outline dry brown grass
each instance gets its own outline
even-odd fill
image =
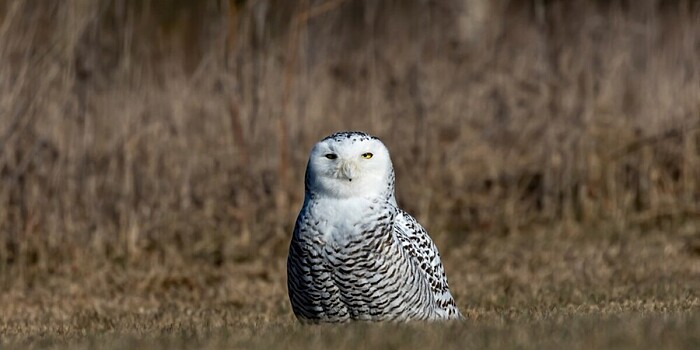
[[[294,320],[286,296],[283,259],[222,264],[196,262],[185,265],[164,262],[150,266],[115,266],[104,263],[102,268],[84,274],[79,282],[70,274],[54,275],[46,282],[32,286],[16,286],[3,295],[0,328],[4,344],[24,347],[113,348],[154,347],[239,348],[348,348],[384,346],[417,348],[434,347],[461,348],[468,344],[476,348],[601,348],[695,348],[699,344],[700,302],[697,292],[700,286],[698,257],[689,252],[684,237],[698,228],[698,223],[689,223],[662,230],[617,231],[613,228],[591,228],[585,231],[552,229],[542,229],[535,234],[488,237],[470,236],[456,248],[447,250],[445,261],[455,296],[468,318],[467,322],[450,324],[364,325],[317,327],[303,327]],[[99,263],[85,262],[94,267]]]
[[[700,11],[696,1],[464,1],[418,2],[355,0],[339,1],[87,1],[0,0],[0,344],[89,347],[110,342],[118,349],[143,341],[154,347],[265,347],[274,337],[288,346],[352,347],[358,337],[371,344],[459,347],[459,339],[477,347],[558,347],[562,344],[637,347],[644,343],[683,347],[697,345],[700,261]],[[294,324],[286,299],[284,265],[289,234],[303,191],[302,177],[308,149],[332,130],[362,129],[381,137],[391,149],[397,172],[399,202],[426,225],[442,251],[457,301],[471,318],[467,324],[423,328],[418,325],[306,329]]]

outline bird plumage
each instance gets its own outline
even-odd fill
[[[305,200],[296,222],[290,246],[287,266],[289,296],[295,315],[303,322],[341,322],[353,320],[381,321],[386,320],[429,320],[462,318],[450,293],[445,273],[437,249],[425,230],[416,220],[397,206],[394,195],[394,173],[388,151],[378,138],[359,132],[345,132],[331,135],[317,143],[312,150],[307,168]]]

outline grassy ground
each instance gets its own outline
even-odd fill
[[[574,349],[608,348],[625,349],[696,349],[700,343],[697,330],[700,325],[700,319],[697,314],[679,313],[653,313],[645,314],[626,313],[614,315],[576,316],[559,315],[544,319],[525,317],[476,321],[468,321],[462,324],[430,325],[382,325],[360,324],[337,326],[302,327],[288,323],[245,325],[224,329],[201,330],[187,329],[158,335],[120,334],[94,335],[66,342],[56,342],[51,338],[32,342],[33,348],[114,349],[131,349],[137,347],[159,349],[198,348],[205,349],[234,348],[337,349],[375,348],[379,347],[393,349],[413,348],[417,349],[434,348],[458,349],[469,348]]]
[[[690,233],[697,231],[697,221],[667,227],[621,232],[609,227],[578,230],[571,227],[543,229],[525,234],[486,237],[468,236],[461,242],[440,242],[453,291],[459,305],[468,318],[465,323],[380,325],[372,324],[308,327],[296,324],[287,301],[283,259],[260,259],[218,266],[208,263],[172,265],[166,270],[147,263],[95,271],[79,277],[57,274],[26,288],[9,290],[0,297],[0,330],[3,345],[36,348],[131,348],[135,346],[154,348],[270,348],[347,348],[385,346],[391,348],[462,347],[489,348],[601,348],[696,348],[700,342],[700,252]]]

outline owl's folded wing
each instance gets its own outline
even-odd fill
[[[402,247],[411,257],[414,263],[419,266],[429,284],[435,300],[437,308],[436,313],[444,317],[452,319],[462,319],[464,318],[458,309],[450,292],[446,275],[437,248],[425,229],[409,214],[399,208],[394,224],[394,231]]]

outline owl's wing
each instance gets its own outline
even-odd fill
[[[429,283],[438,308],[437,314],[443,317],[451,319],[463,319],[450,292],[446,275],[437,248],[425,229],[409,214],[399,208],[394,223],[394,231],[402,247],[420,268]]]

